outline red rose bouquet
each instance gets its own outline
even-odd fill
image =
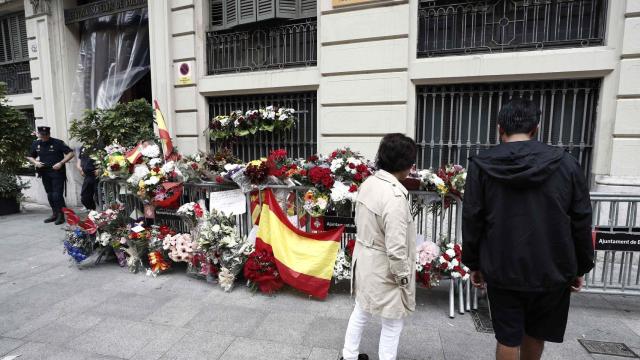
[[[272,251],[262,249],[257,249],[249,255],[247,261],[244,266],[244,277],[248,280],[248,284],[252,290],[259,290],[263,293],[268,294],[272,294],[276,292],[284,286],[284,284],[280,276],[275,263],[275,258]]]

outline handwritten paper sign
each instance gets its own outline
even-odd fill
[[[232,190],[216,192],[212,192],[210,195],[210,208],[215,209],[227,215],[240,215],[246,213],[246,199],[244,193],[238,189],[236,190]]]

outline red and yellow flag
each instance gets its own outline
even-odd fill
[[[260,215],[259,226],[256,242],[256,248],[266,248],[273,251],[279,273],[284,282],[297,289],[312,296],[323,299],[327,296],[333,274],[333,269],[340,246],[340,240],[344,227],[329,231],[316,233],[307,233],[297,228],[290,223],[278,204],[271,190],[264,190],[265,196]]]
[[[161,140],[162,149],[165,159],[169,158],[173,152],[173,147],[170,135],[163,115],[158,104],[157,100],[154,100],[155,114],[155,119],[158,127],[160,142]]]
[[[135,164],[142,155],[141,152],[142,146],[142,142],[137,145],[132,149],[125,155],[127,160],[130,164]]]

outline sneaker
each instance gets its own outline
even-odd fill
[[[44,223],[49,223],[54,222],[57,218],[57,214],[54,212],[51,216],[45,219],[44,218]]]
[[[54,224],[56,225],[60,225],[64,223],[65,222],[65,218],[63,213],[58,213],[57,217]]]

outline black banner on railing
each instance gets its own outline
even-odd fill
[[[605,232],[604,229],[596,229],[594,239],[594,244],[595,250],[615,251],[636,252],[640,252],[640,228],[634,228],[629,231],[629,228],[617,228],[607,228]]]
[[[351,234],[356,234],[356,229],[355,222],[353,217],[328,216],[324,216],[325,224],[325,230],[329,230],[337,228],[344,224],[345,227],[344,233]]]

